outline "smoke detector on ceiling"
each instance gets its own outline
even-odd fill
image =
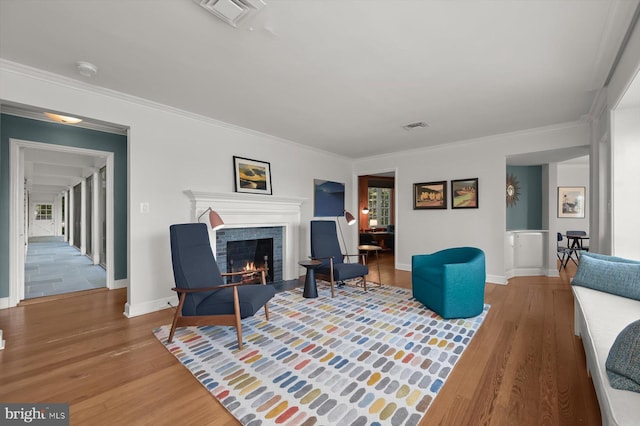
[[[263,0],[193,0],[206,10],[230,25],[234,27],[238,27],[238,23],[251,15],[255,14],[261,10],[266,4]]]
[[[76,64],[78,72],[83,76],[89,78],[90,78],[96,75],[98,70],[97,66],[91,63],[84,61],[78,61]]]
[[[408,131],[411,130],[413,130],[419,128],[425,128],[430,126],[425,122],[415,122],[404,125],[403,128]]]

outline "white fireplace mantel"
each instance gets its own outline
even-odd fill
[[[238,193],[219,193],[187,190],[183,192],[189,197],[191,204],[191,215],[194,222],[209,206],[219,214],[227,227],[231,228],[280,226],[284,227],[283,244],[283,279],[288,280],[298,278],[299,274],[298,262],[300,253],[298,249],[301,205],[307,200],[303,198],[285,197],[276,197],[268,195],[262,195]],[[216,253],[216,244],[215,231],[210,231],[210,237],[213,253]]]

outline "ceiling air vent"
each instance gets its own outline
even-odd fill
[[[260,10],[267,4],[262,0],[193,0],[206,10],[230,25],[237,27],[239,22],[244,19],[249,15],[257,13]]]
[[[410,123],[403,126],[404,129],[408,131],[411,130],[413,130],[417,128],[423,128],[428,127],[428,124],[424,122],[413,122],[415,123]]]

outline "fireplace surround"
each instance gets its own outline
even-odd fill
[[[226,226],[219,231],[252,228],[281,228],[282,240],[282,280],[298,279],[300,272],[298,264],[299,256],[299,231],[301,223],[301,206],[305,199],[299,198],[239,193],[219,193],[188,190],[184,192],[191,201],[191,218],[195,222],[200,214],[210,207],[220,215]],[[212,250],[218,257],[220,252],[217,246],[217,232],[209,229]],[[219,264],[220,268],[226,268],[226,258],[225,265]],[[277,244],[274,240],[274,252]]]

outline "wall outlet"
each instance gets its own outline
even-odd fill
[[[140,213],[147,214],[145,213],[149,213],[150,209],[149,203],[147,202],[143,202],[141,203],[140,204]]]

